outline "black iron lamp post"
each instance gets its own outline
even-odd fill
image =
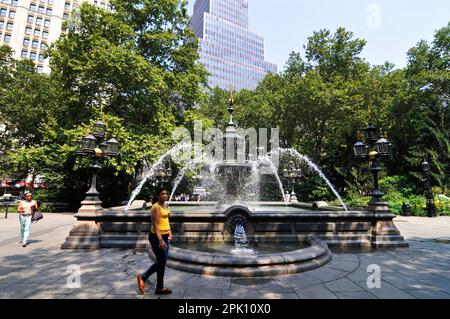
[[[384,196],[384,193],[379,190],[378,177],[379,172],[382,170],[380,166],[380,159],[382,159],[390,156],[392,152],[392,146],[387,139],[383,136],[379,136],[378,132],[378,128],[371,124],[364,130],[365,144],[360,136],[359,140],[354,144],[353,148],[355,157],[362,159],[369,159],[372,164],[370,169],[374,177],[374,188],[371,194],[372,198],[371,203],[380,202],[382,197]]]
[[[92,158],[94,163],[90,166],[93,170],[93,176],[91,182],[91,186],[86,195],[79,212],[90,212],[94,211],[97,212],[101,211],[101,202],[99,198],[100,194],[96,188],[99,169],[102,169],[101,162],[104,158],[115,157],[120,153],[118,152],[119,144],[117,140],[113,137],[108,140],[105,140],[106,126],[100,119],[93,126],[91,133],[82,138],[79,149],[74,153],[77,155]]]
[[[94,125],[91,132],[81,140],[79,149],[75,153],[75,155],[90,158],[93,163],[90,167],[94,170],[90,188],[81,204],[81,206],[75,216],[77,220],[65,241],[61,246],[62,249],[96,249],[100,248],[100,231],[99,219],[103,214],[102,202],[100,199],[100,194],[96,188],[98,173],[101,168],[101,164],[104,159],[119,156],[119,142],[113,137],[109,139],[105,139],[106,131],[106,126],[102,121],[98,121]]]
[[[294,187],[297,181],[301,178],[302,174],[302,173],[301,169],[295,167],[295,165],[294,161],[290,161],[288,164],[288,168],[283,169],[282,173],[283,177],[284,177],[290,180],[292,190],[290,198],[291,202],[297,202],[297,198],[294,189]]]
[[[423,183],[425,191],[426,202],[427,216],[430,217],[436,217],[436,208],[434,204],[434,198],[432,192],[431,186],[430,171],[430,165],[426,160],[422,163]]]

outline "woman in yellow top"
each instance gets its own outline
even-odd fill
[[[149,236],[149,240],[153,251],[156,257],[156,261],[145,273],[137,275],[137,280],[138,288],[141,293],[144,293],[145,289],[145,282],[152,274],[157,273],[157,284],[155,294],[169,294],[173,292],[168,288],[164,288],[164,274],[169,252],[169,244],[172,239],[172,234],[169,222],[170,211],[166,202],[169,197],[167,190],[161,188],[155,195],[152,201],[152,206],[150,210],[152,224]]]

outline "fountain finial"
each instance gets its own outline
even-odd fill
[[[234,108],[235,100],[233,96],[231,96],[228,101],[229,106],[228,107],[228,111],[230,115],[230,119],[228,125],[229,126],[234,126],[233,120],[232,116],[234,112]]]

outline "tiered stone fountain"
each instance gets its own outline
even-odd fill
[[[312,204],[306,203],[264,202],[260,201],[252,202],[246,200],[242,195],[242,188],[249,176],[253,174],[260,164],[270,159],[270,153],[287,154],[293,156],[309,165],[323,177],[327,184],[331,185],[316,166],[305,157],[294,150],[274,150],[254,161],[240,161],[237,155],[237,145],[242,145],[244,139],[238,134],[232,119],[233,103],[229,106],[230,120],[224,135],[224,160],[215,163],[213,172],[222,184],[223,195],[218,202],[170,202],[170,208],[172,212],[170,219],[174,236],[168,266],[191,272],[214,275],[239,276],[261,276],[294,273],[320,267],[331,260],[332,255],[328,247],[365,250],[381,248],[395,248],[408,246],[393,223],[395,216],[389,209],[386,202],[380,201],[364,210],[349,211],[344,207],[329,207],[314,209]],[[62,247],[68,249],[131,248],[149,250],[148,233],[150,226],[150,216],[148,209],[118,207],[89,213],[77,214],[77,221]],[[244,230],[248,243],[252,244],[252,253],[234,254],[215,251],[207,247],[216,245],[235,242],[236,227]],[[272,252],[257,252],[266,245],[271,246],[277,245]],[[132,201],[146,181],[145,179],[134,193]],[[172,153],[168,152],[155,166]],[[147,179],[152,177],[151,169]]]

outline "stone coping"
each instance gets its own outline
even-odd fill
[[[252,255],[245,255],[241,256],[229,254],[211,253],[178,248],[173,244],[170,253],[172,259],[180,260],[195,263],[199,263],[211,265],[229,266],[232,265],[258,266],[291,263],[295,263],[316,258],[326,253],[329,250],[327,244],[318,239],[307,239],[306,241],[309,246],[305,248],[300,249],[287,252],[275,253],[263,253]]]
[[[397,216],[389,212],[390,213],[377,213],[370,211],[347,211],[349,212],[341,211],[285,211],[281,212],[262,211],[252,212],[252,217],[258,218],[259,217],[284,218],[288,217],[295,218],[367,218],[394,218]],[[99,218],[106,217],[143,217],[150,216],[148,210],[144,210],[131,210],[127,211],[123,210],[104,210],[103,213],[98,215]],[[213,211],[209,212],[201,211],[191,211],[187,212],[173,211],[171,215],[172,218],[183,217],[206,218],[217,217],[221,218],[221,217],[225,218],[224,211]]]
[[[249,207],[257,206],[262,207],[266,206],[279,207],[293,207],[300,208],[313,209],[313,203],[303,202],[292,202],[287,204],[282,201],[273,202],[275,201],[247,201],[244,206],[251,206]],[[187,206],[185,207],[198,206],[203,207],[208,206],[212,206],[216,207],[218,203],[217,201],[202,201],[198,202],[194,201],[171,201],[169,206]],[[129,210],[137,210],[142,209],[142,205],[146,202],[141,200],[134,201]],[[320,208],[318,208],[319,211],[324,210],[342,210],[342,206],[330,206],[332,205]],[[122,210],[126,208],[126,206],[119,206],[117,207],[112,207],[107,209],[114,210]],[[229,207],[237,205],[242,205],[242,203],[228,203],[223,205]],[[147,203],[147,207],[151,207],[151,203]]]
[[[282,275],[301,272],[317,268],[322,266],[331,261],[332,255],[326,243],[316,238],[309,238],[305,241],[310,245],[306,248],[280,253],[269,253],[241,256],[229,255],[217,253],[211,253],[177,248],[176,244],[170,248],[168,267],[193,273],[217,276],[246,277],[260,277],[276,275]],[[155,259],[154,253],[150,250],[148,251],[150,258]]]

